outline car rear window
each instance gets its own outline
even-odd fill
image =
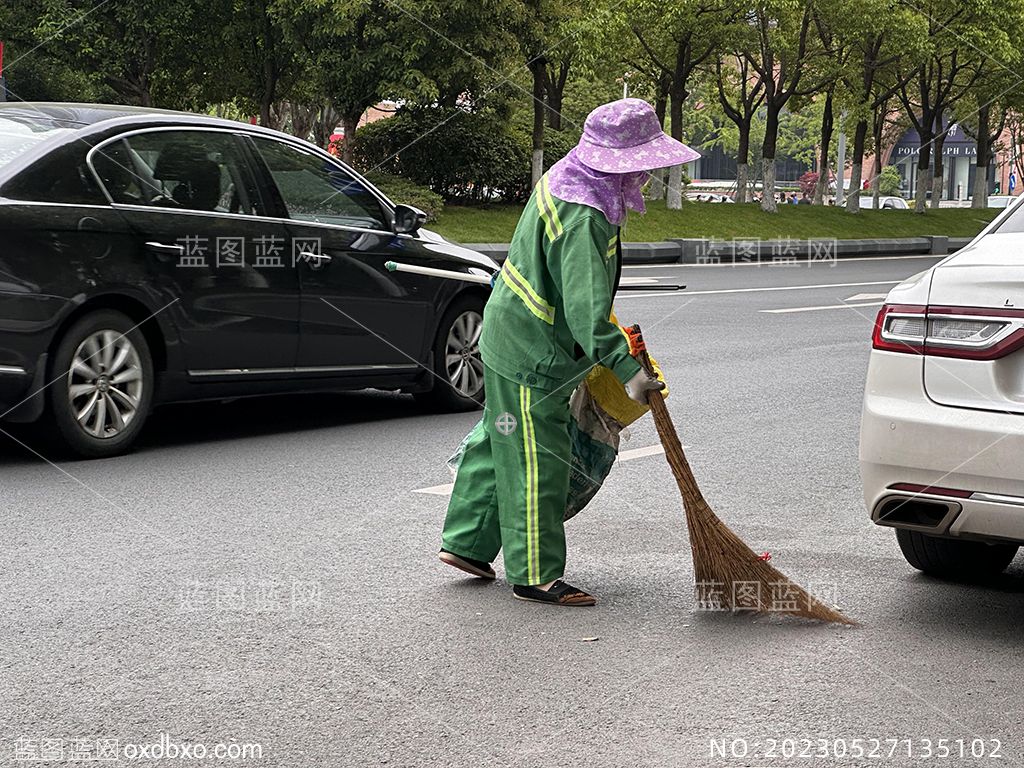
[[[993,232],[1008,233],[1020,233],[1024,232],[1024,212],[1019,205],[999,224],[994,228]],[[1007,202],[1006,207],[1012,206],[1016,199],[1013,198]]]
[[[18,200],[72,204],[103,205],[107,203],[86,164],[84,154],[88,146],[74,142],[54,149],[16,175],[3,186],[3,196]]]
[[[39,116],[26,114],[8,115],[0,115],[0,169],[4,166],[47,139],[72,132],[74,129],[58,121]]]

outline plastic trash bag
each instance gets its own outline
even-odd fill
[[[569,431],[571,450],[571,464],[569,490],[563,520],[569,520],[585,507],[601,488],[618,455],[621,433],[630,424],[649,410],[628,398],[622,385],[611,370],[603,366],[595,366],[575,390],[570,400],[570,414]],[[467,442],[477,431],[485,428],[481,419],[462,441],[447,463],[454,477],[457,473]]]

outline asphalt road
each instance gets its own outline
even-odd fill
[[[891,532],[869,524],[860,494],[856,456],[859,413],[872,321],[882,293],[932,262],[932,258],[845,261],[835,266],[626,268],[627,287],[640,281],[685,282],[683,294],[623,294],[617,306],[622,322],[640,322],[674,389],[668,402],[698,478],[713,507],[744,539],[795,580],[824,592],[863,625],[856,629],[694,610],[692,567],[678,492],[662,455],[649,417],[634,427],[622,461],[590,507],[568,525],[568,579],[601,597],[596,609],[558,609],[514,601],[502,580],[482,585],[435,560],[446,499],[435,487],[450,482],[444,461],[478,416],[423,415],[408,398],[375,392],[170,407],[154,415],[142,446],[127,458],[52,465],[5,439],[0,444],[0,766],[14,765],[49,739],[71,739],[147,743],[260,744],[264,757],[234,763],[282,766],[673,766],[1020,765],[1024,760],[1019,693],[1024,581],[1019,563],[996,589],[955,586],[923,577],[904,564]],[[889,738],[949,743],[1000,740],[1002,759],[932,758],[889,757]],[[786,738],[804,752],[803,739],[831,741],[830,757],[782,757]],[[836,757],[842,738],[875,757]],[[137,765],[168,765],[148,753]],[[725,740],[728,756],[711,754]]]

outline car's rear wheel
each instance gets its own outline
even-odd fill
[[[444,315],[438,329],[433,352],[433,386],[429,391],[417,394],[417,398],[430,408],[447,411],[464,411],[482,407],[484,396],[484,368],[480,352],[479,341],[482,328],[484,299],[472,294],[457,299]]]
[[[151,355],[145,337],[128,316],[114,310],[100,310],[82,317],[72,325],[60,340],[51,359],[50,384],[47,389],[47,416],[51,433],[62,445],[78,455],[89,458],[112,456],[126,451],[136,439],[149,413],[154,389],[154,375]]]
[[[958,581],[975,581],[993,577],[1004,571],[1018,552],[1018,545],[1003,542],[993,543],[935,537],[916,531],[896,529],[897,540],[907,562],[915,568],[931,575]]]

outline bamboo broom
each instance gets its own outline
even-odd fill
[[[663,397],[657,390],[648,393],[648,400],[662,445],[682,496],[693,557],[698,603],[709,603],[708,596],[699,594],[700,586],[714,590],[711,608],[761,613],[782,613],[820,621],[856,625],[854,621],[816,599],[804,589],[790,580],[747,546],[732,530],[721,521],[705,500],[692,473]],[[633,325],[630,331],[637,359],[649,374],[655,374],[638,325]]]

